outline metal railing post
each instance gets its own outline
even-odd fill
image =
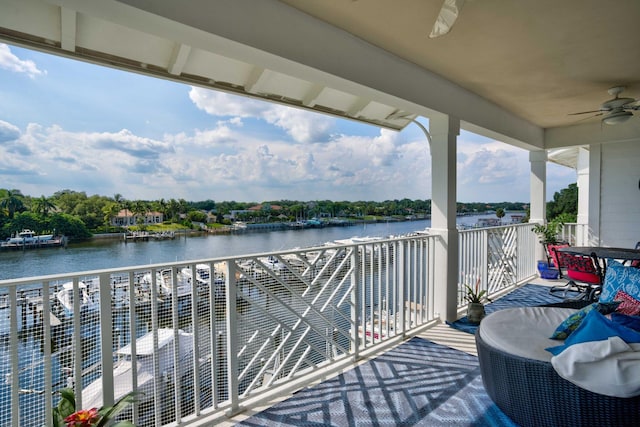
[[[352,268],[351,279],[351,286],[350,317],[352,326],[351,329],[351,340],[354,346],[352,349],[354,360],[358,360],[361,343],[365,343],[365,339],[360,337],[359,331],[362,326],[364,334],[364,319],[362,319],[362,323],[359,315],[360,311],[360,261],[357,247],[353,247],[351,255],[351,264]]]
[[[106,273],[99,276],[99,296],[100,294],[99,306],[101,326],[101,352],[103,399],[103,405],[111,407],[114,403],[113,357],[113,317],[111,303],[111,290],[110,275]],[[82,385],[81,375],[76,382],[76,389],[78,389],[78,384]],[[81,318],[77,314],[74,318]],[[80,313],[80,309],[79,311],[73,313]]]
[[[238,333],[237,310],[237,285],[235,280],[236,276],[236,264],[231,260],[227,262],[226,280],[227,286],[226,301],[227,349],[227,360],[228,382],[229,397],[231,405],[229,412],[232,414],[238,413],[239,407],[238,357],[237,359],[238,347]]]

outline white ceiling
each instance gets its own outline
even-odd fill
[[[572,133],[561,129],[580,127],[580,135],[605,134],[598,117],[572,116],[568,113],[597,109],[608,98],[607,89],[618,84],[628,87],[623,96],[640,97],[640,0],[467,0],[451,33],[433,40],[428,37],[443,0],[109,0],[0,0],[0,41],[155,76],[262,98],[401,130],[415,115],[430,117],[442,113],[458,116],[466,129],[502,136],[502,140],[530,148],[578,144]],[[615,127],[621,139],[640,136],[640,111],[627,123]]]
[[[627,85],[626,96],[640,98],[640,0],[466,0],[451,33],[431,40],[428,35],[442,5],[442,0],[324,0],[320,1],[296,0],[282,1],[345,30],[396,55],[444,77],[543,128],[569,125],[580,119],[567,114],[597,109],[604,100],[611,98],[606,91],[610,86]]]

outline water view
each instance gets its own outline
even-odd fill
[[[397,236],[431,227],[431,220],[418,220],[415,221],[378,223],[344,227],[332,227],[262,232],[251,232],[223,235],[202,235],[177,238],[173,240],[134,242],[125,243],[123,239],[94,239],[89,242],[70,244],[65,248],[0,252],[0,280],[36,276],[167,262],[196,260],[318,246],[334,240],[368,236],[375,237]],[[477,223],[480,218],[496,218],[493,214],[458,217],[458,224],[471,226]],[[510,222],[510,214],[503,217],[503,222]]]

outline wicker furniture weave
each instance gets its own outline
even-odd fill
[[[640,396],[629,398],[618,398],[597,394],[581,388],[564,379],[557,374],[550,363],[516,356],[496,349],[486,344],[480,336],[482,322],[475,335],[482,378],[485,388],[489,396],[504,413],[515,422],[524,427],[530,426],[534,427],[547,426],[551,427],[566,426],[636,426],[640,424]]]

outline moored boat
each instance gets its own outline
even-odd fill
[[[44,247],[55,247],[62,246],[66,243],[66,239],[62,236],[57,237],[52,234],[38,235],[33,231],[29,229],[24,229],[13,236],[0,243],[0,248],[5,249],[26,249]]]
[[[56,297],[63,309],[65,314],[70,317],[73,316],[75,309],[74,299],[75,291],[73,281],[62,283],[62,289],[56,293]],[[78,284],[78,294],[80,301],[79,305],[81,314],[87,314],[91,312],[97,312],[99,305],[98,301],[93,299],[87,282],[81,281]]]
[[[157,332],[157,349],[154,345],[154,332],[149,332],[136,339],[136,352],[134,356],[130,343],[116,351],[117,360],[114,366],[113,376],[114,392],[114,402],[133,391],[133,375],[136,374],[137,390],[142,393],[137,399],[141,405],[154,399],[154,392],[156,388],[156,377],[154,369],[154,358],[158,361],[158,371],[164,375],[162,381],[158,381],[157,388],[162,396],[164,389],[174,385],[176,381],[176,373],[181,378],[191,373],[193,365],[193,334],[169,328],[159,328]],[[102,376],[91,383],[82,390],[82,403],[85,408],[102,407],[103,401]],[[174,357],[174,346],[176,331],[178,338],[178,361]]]

